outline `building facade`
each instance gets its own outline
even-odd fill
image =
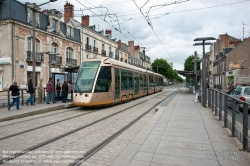
[[[239,83],[243,83],[249,85],[250,85],[250,38],[246,38],[231,51],[226,55],[225,66],[226,78],[226,83],[233,84]]]
[[[231,36],[226,33],[227,34],[223,34],[219,35],[219,37],[216,41],[211,47],[213,48],[209,49],[213,52],[209,54],[211,61],[209,64],[211,63],[212,64],[212,67],[210,66],[209,76],[211,76],[213,77],[212,81],[210,78],[210,87],[218,87],[220,84],[221,88],[225,88],[227,84],[226,82],[225,71],[226,60],[227,56],[226,56],[230,51],[234,49],[236,45],[240,43],[240,40],[236,38]]]
[[[90,19],[89,15],[85,15],[81,17],[81,22],[76,21],[74,18],[74,6],[67,2],[64,6],[64,22],[73,25],[79,29],[81,34],[81,39],[82,43],[81,50],[81,62],[89,58],[92,58],[104,56],[109,57],[115,59],[115,55],[117,54],[118,45],[114,38],[113,40],[112,38],[112,31],[110,30],[105,30],[107,31],[101,30],[97,30],[95,25],[90,25]]]
[[[0,2],[0,10],[1,14],[0,23],[0,47],[1,51],[0,56],[0,72],[1,82],[3,82],[1,89],[12,84],[13,81],[17,81],[19,86],[24,87],[27,83],[28,78],[32,76],[33,67],[32,66],[33,59],[32,52],[32,41],[33,31],[32,26],[33,14],[36,4],[31,4],[29,3],[23,4],[15,0],[6,0]],[[80,31],[72,26],[60,21],[62,14],[55,10],[47,10],[43,12],[35,12],[36,18],[35,39],[36,37],[35,46],[35,62],[36,80],[34,80],[35,84],[38,82],[39,78],[43,78],[45,85],[51,73],[58,73],[65,74],[62,69],[66,66],[80,65],[80,52],[81,46]]]

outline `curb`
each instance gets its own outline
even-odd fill
[[[26,113],[21,114],[8,117],[0,119],[0,122],[3,122],[12,120],[26,117],[40,114],[50,112],[55,111],[59,109],[65,109],[75,107],[73,103],[72,104],[62,105],[52,107],[46,108],[39,110]]]

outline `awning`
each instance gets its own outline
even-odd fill
[[[0,58],[0,65],[10,65],[11,63],[11,57],[7,57],[3,58]]]
[[[178,73],[184,76],[190,76],[194,75],[194,71],[179,71],[177,70]]]

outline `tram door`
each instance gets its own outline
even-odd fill
[[[120,70],[116,68],[114,69],[115,73],[115,100],[116,100],[120,98]]]
[[[134,90],[134,95],[138,95],[139,91],[139,77],[138,73],[134,73],[134,85],[135,83]]]

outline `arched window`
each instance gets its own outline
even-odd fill
[[[58,44],[54,43],[52,43],[51,46],[51,53],[54,54],[58,53]]]
[[[32,51],[32,37],[28,37],[27,40],[27,51]],[[36,45],[35,52],[40,52],[40,42],[37,38],[36,41],[35,45],[36,43],[35,47]]]
[[[73,59],[74,59],[74,51],[71,47],[67,47],[66,50],[66,58]]]

